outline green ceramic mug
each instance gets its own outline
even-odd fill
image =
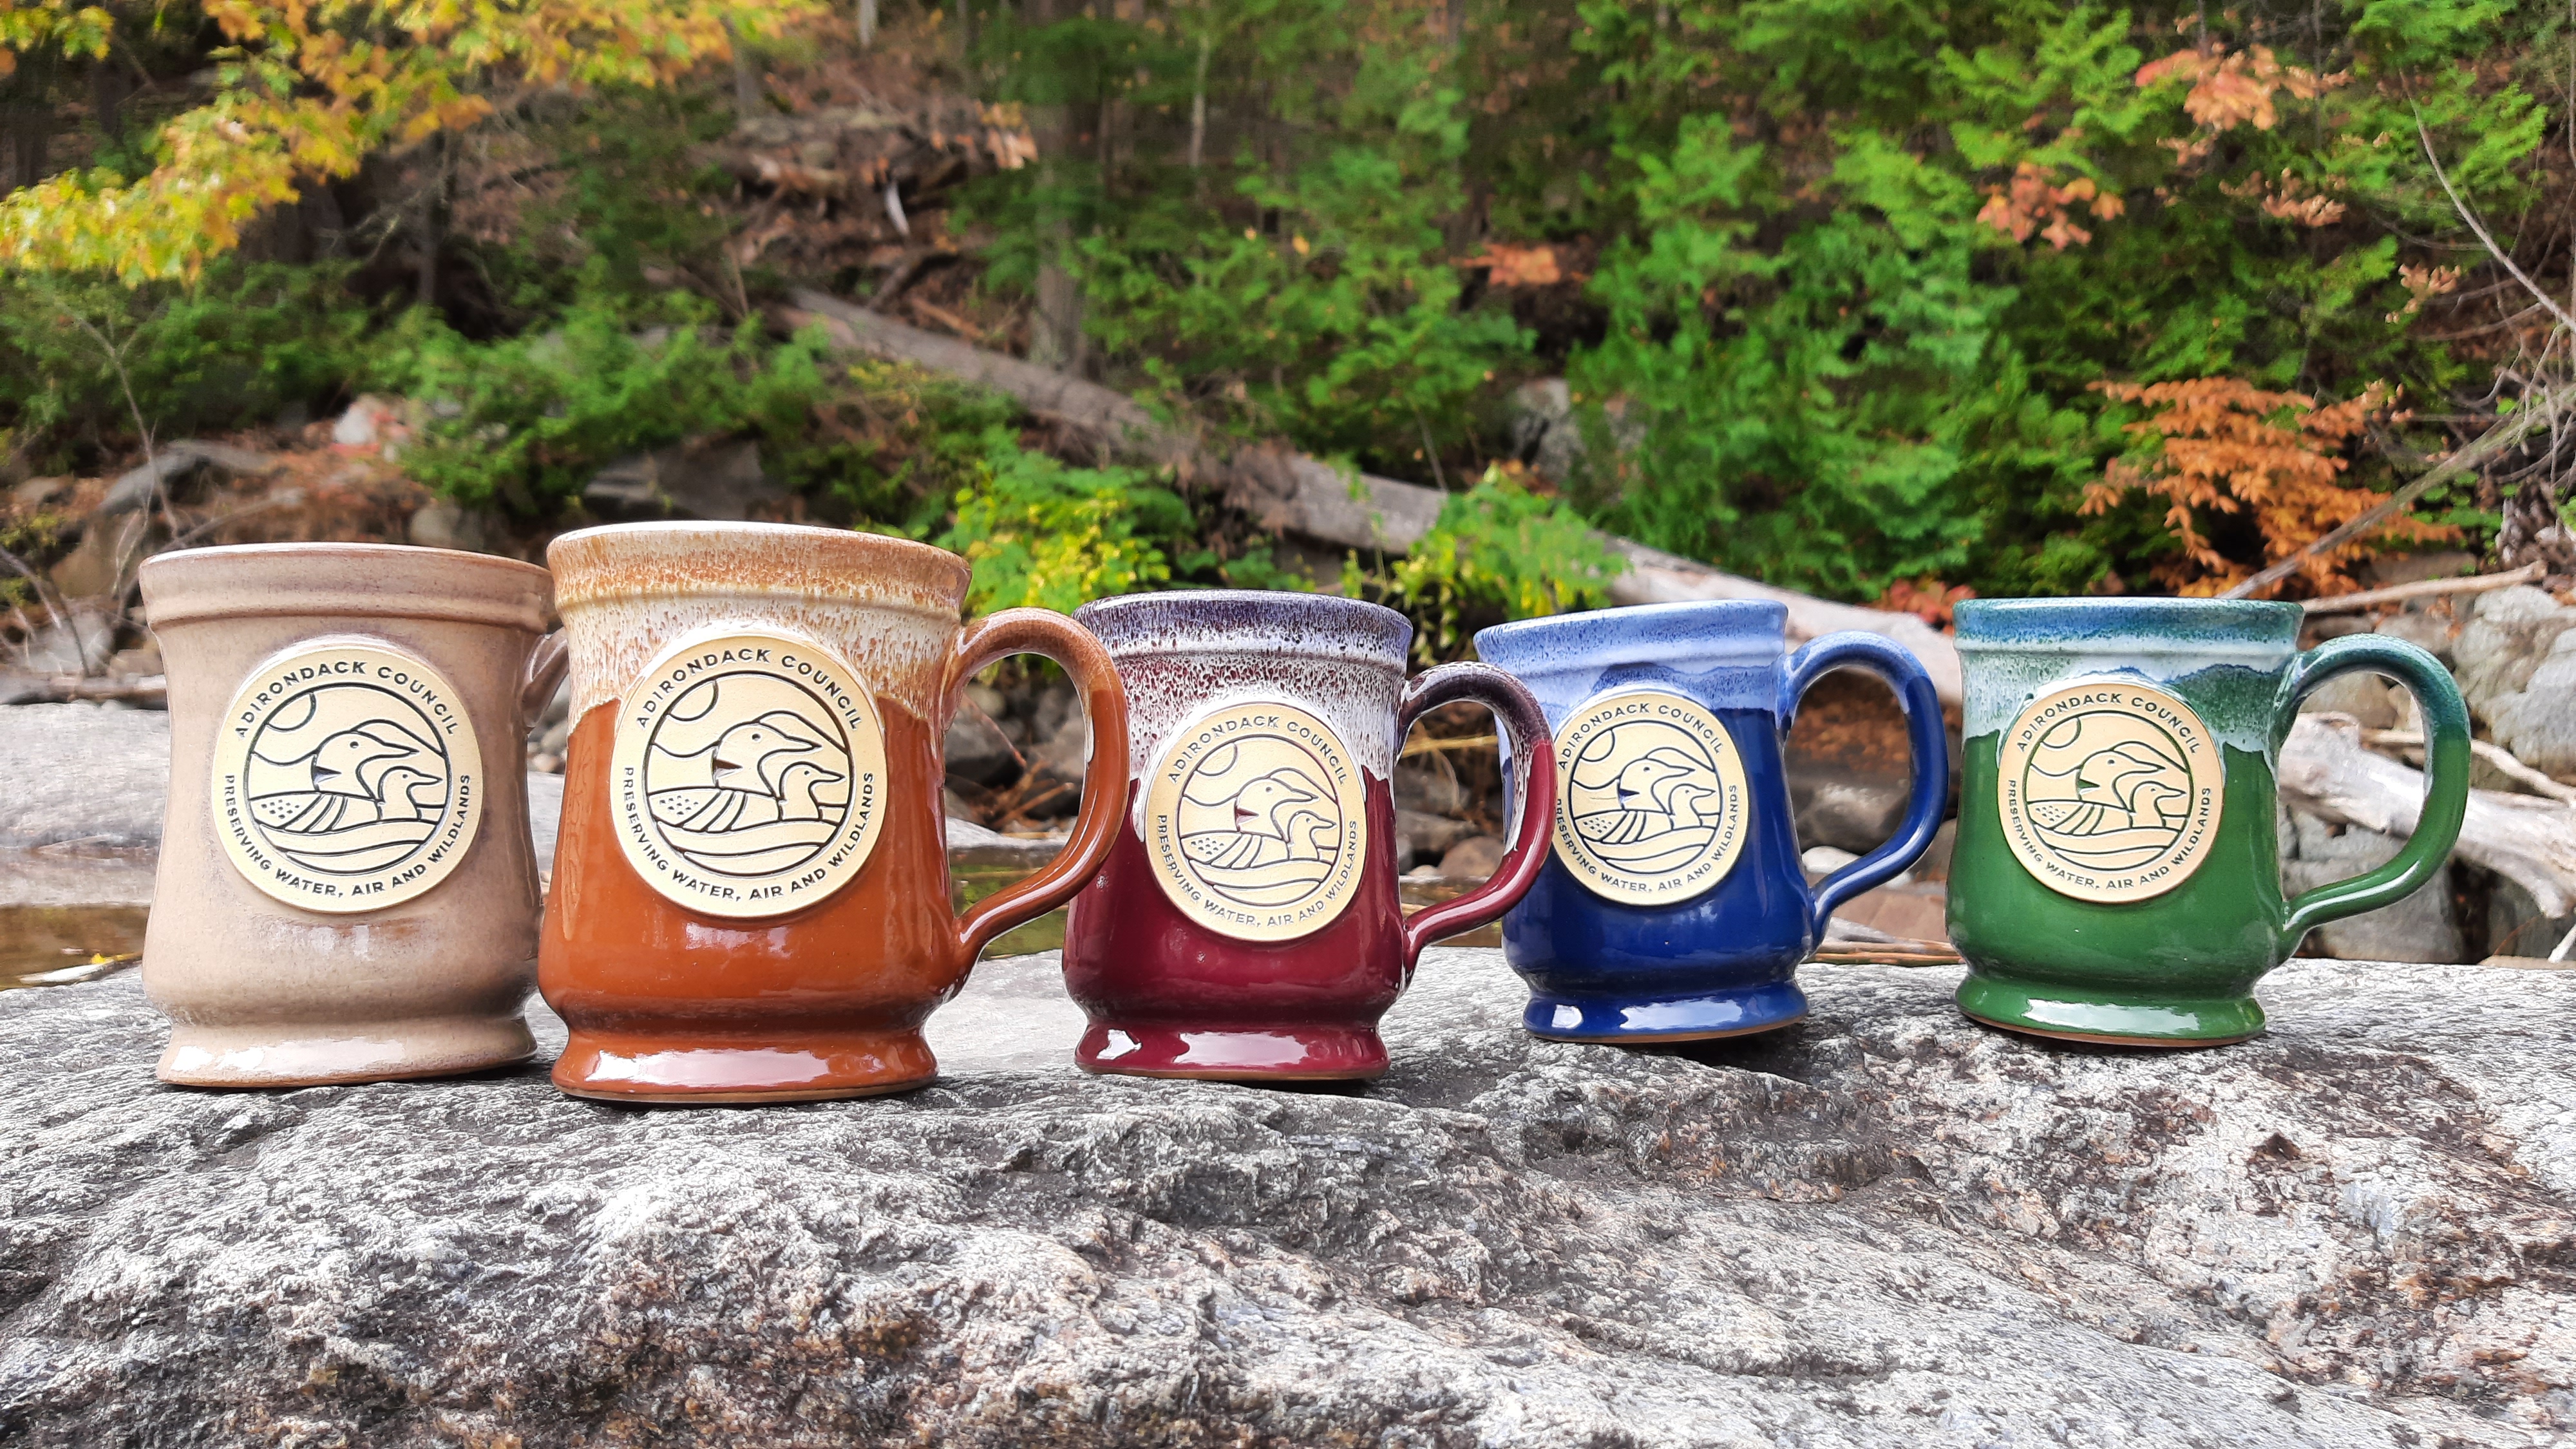
[[[2458,837],[2469,786],[2470,736],[2466,707],[2450,675],[2423,649],[2380,635],[2349,636],[2300,653],[2298,606],[2250,601],[2029,599],[1962,603],[1954,615],[1965,680],[1964,777],[1948,908],[1950,934],[1972,968],[1956,999],[1977,1021],[2038,1035],[2125,1044],[2199,1047],[2243,1040],[2265,1025],[2252,985],[2295,951],[2311,927],[2402,900],[2435,875]],[[2285,900],[2279,880],[2275,761],[2302,695],[2334,676],[2364,670],[2392,675],[2414,694],[2428,729],[2431,782],[2416,831],[2395,858],[2377,869]]]

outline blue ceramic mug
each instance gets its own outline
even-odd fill
[[[1524,1023],[1534,1035],[1569,1041],[1668,1041],[1728,1036],[1784,1026],[1806,1015],[1807,1001],[1793,978],[1836,905],[1899,874],[1921,856],[1941,821],[1948,785],[1947,737],[1933,684],[1913,654],[1874,633],[1831,633],[1787,654],[1784,606],[1760,600],[1651,605],[1515,622],[1476,635],[1480,657],[1520,678],[1542,705],[1555,741],[1558,788],[1551,854],[1532,890],[1503,920],[1505,959],[1533,988]],[[1827,671],[1848,665],[1875,673],[1894,687],[1906,716],[1914,778],[1907,815],[1892,839],[1810,888],[1801,865],[1781,746],[1804,692]]]

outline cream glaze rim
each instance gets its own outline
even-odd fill
[[[876,534],[811,525],[740,521],[666,521],[595,526],[560,535],[547,547],[558,612],[604,604],[671,598],[767,598],[834,603],[926,615],[958,626],[972,569],[966,559],[928,544]],[[736,553],[703,561],[708,566],[677,581],[647,586],[610,581],[644,559],[621,557],[621,539],[646,547],[694,538],[725,546],[764,538],[810,547],[816,557],[792,562],[748,561]],[[950,581],[931,585],[949,600],[945,606],[896,598],[883,571],[868,571],[871,555],[878,562],[909,557],[917,567],[941,566]],[[723,577],[747,562],[770,579],[737,582]],[[811,572],[814,563],[843,565],[850,573]],[[824,557],[835,550],[849,555],[844,560]],[[807,576],[792,582],[788,576],[799,571]]]
[[[495,555],[412,545],[351,542],[302,541],[208,546],[170,551],[146,560],[136,571],[148,628],[208,620],[325,615],[335,618],[397,618],[509,627],[542,634],[553,577],[543,566]],[[258,601],[218,604],[196,596],[240,590],[242,581],[206,571],[239,562],[289,561],[298,558],[356,561],[399,561],[484,572],[470,601],[427,594],[436,603],[394,602],[387,591],[353,588],[345,584],[263,586]],[[391,589],[410,590],[420,586],[396,582]]]

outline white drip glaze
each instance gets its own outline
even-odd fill
[[[1229,704],[1274,700],[1291,702],[1322,719],[1344,742],[1362,771],[1382,782],[1390,777],[1395,750],[1394,716],[1403,683],[1400,669],[1386,661],[1235,651],[1194,653],[1159,651],[1138,657],[1118,657],[1129,708],[1131,795],[1131,824],[1140,830],[1145,793],[1142,784],[1170,737],[1191,718]]]
[[[1964,681],[1963,737],[1971,739],[2002,732],[2033,698],[2059,685],[2090,677],[2136,678],[2164,685],[2214,667],[2233,667],[2268,673],[2284,669],[2297,652],[2294,645],[2235,644],[2205,649],[2125,649],[2113,638],[2100,647],[2015,644],[1998,647],[1963,641]],[[2269,716],[2248,723],[2201,711],[2205,723],[2224,744],[2251,754],[2269,750]]]
[[[810,637],[836,651],[885,707],[901,709],[937,726],[949,712],[940,690],[958,637],[968,567],[960,557],[910,542],[836,530],[781,525],[673,523],[617,526],[563,535],[549,549],[557,603],[570,638],[574,717],[623,697],[652,658],[678,638],[720,626],[782,629]]]

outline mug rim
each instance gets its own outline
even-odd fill
[[[1723,660],[1745,657],[1773,660],[1786,652],[1787,606],[1769,599],[1707,599],[1612,607],[1517,620],[1479,630],[1472,638],[1480,659],[1518,673],[1546,673],[1564,669],[1592,669],[1622,664],[1675,662],[1675,646],[1684,643],[1704,646],[1698,657]],[[1649,637],[1633,637],[1658,625],[1667,627]]]
[[[198,621],[265,617],[398,618],[500,626],[543,633],[552,589],[551,573],[538,565],[498,555],[412,545],[365,542],[285,541],[170,550],[143,561],[136,573],[146,625],[155,630]],[[293,565],[301,561],[372,565],[363,581],[293,571],[280,577],[260,578],[257,566]],[[437,570],[444,587],[401,576],[425,570]],[[226,598],[227,591],[256,590],[255,598]]]
[[[368,555],[448,560],[466,566],[495,568],[503,573],[544,576],[548,573],[542,566],[502,555],[420,545],[376,542],[303,540],[211,545],[170,550],[153,556],[138,566],[138,578],[146,571],[165,574],[188,560],[222,560],[245,557],[273,557],[295,554],[324,555]]]
[[[971,563],[960,555],[917,540],[820,525],[743,520],[652,520],[595,525],[556,536],[547,548],[558,610],[568,611],[604,602],[679,595],[783,597],[942,614],[955,623],[971,583]],[[742,567],[727,569],[732,560],[691,558],[683,575],[646,583],[618,578],[621,567],[646,561],[655,550],[695,541],[720,549],[758,538],[786,542],[803,556],[770,560],[741,560]]]
[[[1115,658],[1216,653],[1310,655],[1316,644],[1251,634],[1243,627],[1255,622],[1240,616],[1257,612],[1283,616],[1279,623],[1334,634],[1346,655],[1379,661],[1402,673],[1409,661],[1413,632],[1411,621],[1398,611],[1368,601],[1329,594],[1250,589],[1191,589],[1136,592],[1094,600],[1078,607],[1071,617],[1101,640]],[[1178,624],[1224,637],[1189,641],[1147,640],[1156,632],[1150,616],[1159,613],[1179,614]]]
[[[2258,600],[2163,597],[2086,598],[1965,599],[1955,606],[1953,640],[1962,654],[2028,652],[2067,653],[2096,652],[2155,655],[2195,655],[2253,653],[2284,655],[2295,652],[2305,613],[2296,603]]]

